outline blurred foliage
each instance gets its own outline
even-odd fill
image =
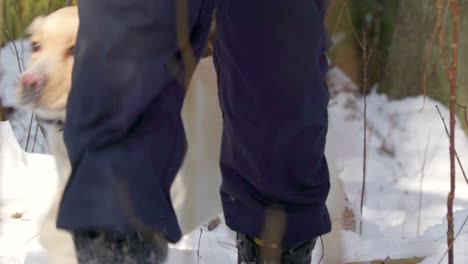
[[[368,52],[372,49],[372,55],[370,59],[367,73],[369,86],[379,82],[382,78],[391,43],[400,0],[331,0],[330,7],[327,14],[326,23],[331,36],[335,39],[334,45],[330,50],[329,54],[334,64],[338,65],[359,87],[363,87],[363,67],[364,63],[362,54],[363,50],[359,43],[362,42],[365,31]]]
[[[396,16],[399,4],[399,0],[356,0],[351,1],[350,12],[352,21],[356,28],[358,36],[363,36],[363,32],[366,31],[367,40],[370,48],[379,51],[377,55],[384,59],[388,56],[390,43],[391,43],[395,25]]]
[[[25,29],[37,15],[46,15],[51,12],[67,5],[68,1],[66,0],[3,0],[1,3],[0,35],[0,44],[3,46],[7,41],[24,37]]]

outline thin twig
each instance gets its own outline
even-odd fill
[[[47,145],[48,144],[47,139],[47,133],[45,129],[37,117],[36,115],[36,122],[40,130],[42,135],[43,135],[43,137],[46,141]]]
[[[340,22],[341,22],[342,15],[344,10],[345,10],[345,7],[346,3],[345,3],[341,6],[340,10],[337,20],[334,27],[332,35],[334,35],[337,31],[339,23]]]
[[[456,91],[457,69],[459,30],[459,21],[458,8],[456,0],[451,0],[451,6],[453,17],[453,29],[452,52],[452,64],[449,72],[450,86],[450,157],[450,190],[447,201],[447,215],[448,227],[447,234],[448,256],[448,260],[449,264],[454,264],[454,253],[453,244],[454,240],[453,233],[454,229],[453,216],[453,206],[455,195],[456,182],[455,179],[456,174],[455,167],[455,111]]]
[[[31,152],[34,152],[37,139],[37,137],[39,129],[39,125],[37,124],[36,123],[36,128],[34,137],[33,144]]]
[[[24,28],[23,22],[20,15],[20,9],[19,2],[21,1],[14,1],[14,8],[17,15],[18,20],[17,21],[21,29]],[[23,54],[24,56],[24,51],[22,41],[20,41],[21,49],[21,58],[22,66],[23,70],[25,68],[24,59]],[[13,40],[13,44],[15,45],[14,43],[14,39],[11,40]],[[21,34],[21,38],[22,40],[22,36]],[[16,45],[15,48],[16,50]],[[17,56],[19,56],[18,54]]]
[[[16,44],[14,40],[11,41],[11,42],[13,46],[16,56],[17,61],[17,65],[20,73],[23,71],[21,62],[18,49],[17,48]],[[4,30],[4,31],[8,38],[11,39],[12,37],[7,29]]]
[[[324,251],[325,250],[322,236],[320,236],[320,239],[322,250],[321,256],[317,264],[320,264],[323,259],[325,254]]]
[[[358,35],[352,22],[352,20],[351,16],[350,11],[346,2],[343,4],[346,11],[347,15],[350,22],[352,26],[351,26],[355,39],[359,45],[364,51],[365,48],[365,43],[362,42],[358,36]]]
[[[449,246],[449,247],[444,253],[442,257],[438,263],[439,264],[441,263],[447,254],[449,249],[452,248],[453,248],[453,246],[456,240],[459,236],[461,232],[467,223],[468,221],[468,216],[467,216],[464,221],[460,228],[457,232],[453,241]]]
[[[419,200],[418,209],[417,228],[417,235],[420,236],[420,226],[422,210],[423,192],[423,183],[425,175],[425,171],[427,159],[428,152],[430,139],[430,133],[429,135],[426,144],[423,158],[421,166],[421,174],[419,190]]]
[[[204,229],[200,228],[200,234],[198,242],[197,255],[197,260],[198,264],[199,264],[200,260],[200,247],[201,241],[203,230]]]
[[[16,56],[18,69],[21,75],[22,71],[23,73],[24,67],[24,60],[23,56],[20,56],[20,52],[17,47],[15,41],[13,40],[11,35],[7,29],[4,29],[5,33],[12,41],[11,42]],[[32,112],[31,116],[28,129],[27,139],[25,149],[25,151],[28,151],[31,134],[32,127],[34,115]],[[34,139],[33,148],[32,146],[32,151],[34,151],[35,146],[37,138],[38,129],[37,124]],[[43,128],[41,128],[42,133],[45,135]],[[21,52],[22,54],[23,50],[23,48]]]
[[[366,146],[367,148],[367,103],[366,96],[367,98],[366,91],[366,70],[364,70],[364,88],[363,86],[364,92],[364,119],[363,152],[363,176],[361,192],[360,211],[361,215],[360,220],[360,233],[362,236],[363,209],[365,193],[366,171],[367,151]],[[365,31],[363,33],[364,41],[363,56],[365,60],[366,52],[366,48]]]
[[[30,242],[40,234],[41,233],[36,233],[33,237],[28,240],[27,240],[25,244],[28,244]]]
[[[234,253],[237,253],[237,249],[236,245],[234,245],[224,241],[219,241],[221,240],[217,239],[217,242],[219,246],[230,251]]]
[[[429,61],[431,57],[431,53],[437,32],[440,31],[441,25],[442,4],[442,0],[437,0],[437,13],[436,20],[429,44],[429,46],[426,51],[426,57],[424,65],[423,80],[423,104],[420,110],[421,111],[424,109],[427,92],[427,73],[428,69]]]
[[[448,0],[445,6],[444,18],[440,21],[439,41],[439,48],[441,53],[441,57],[442,63],[446,73],[449,74],[450,71],[448,59],[446,55],[445,48],[445,41],[444,43],[445,37],[444,39],[445,33],[444,28],[445,22],[449,12],[448,13],[450,2],[450,0]]]
[[[367,46],[366,31],[363,31],[363,51],[364,73],[364,81],[363,85],[364,95],[364,130],[363,141],[364,139],[363,146],[363,176],[361,194],[360,210],[361,214],[360,224],[360,234],[362,235],[363,212],[363,208],[365,200],[366,175],[367,165],[367,98],[367,70],[370,58],[372,54],[372,49],[367,56]]]
[[[456,158],[462,173],[467,184],[468,184],[468,178],[465,172],[464,168],[457,152],[455,148],[455,156]],[[435,106],[439,114],[444,125],[445,130],[448,137],[450,138],[450,135],[447,127],[445,121],[444,117],[442,115],[440,110],[438,106],[437,105]]]
[[[34,113],[31,113],[31,116],[28,129],[28,133],[25,149],[26,152],[28,149],[30,138],[32,126],[34,115]]]

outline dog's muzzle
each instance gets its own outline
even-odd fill
[[[22,104],[36,104],[39,99],[41,93],[46,83],[46,78],[38,74],[30,72],[25,72],[19,77],[18,84],[21,89],[21,93],[20,98]]]

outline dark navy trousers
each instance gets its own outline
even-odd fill
[[[234,230],[250,236],[260,237],[268,220],[266,212],[271,208],[279,209],[286,215],[282,242],[285,247],[330,232],[331,225],[325,203],[329,190],[329,176],[324,151],[328,123],[327,110],[329,95],[325,80],[327,65],[325,54],[328,43],[324,24],[325,0],[98,0],[79,0],[80,27],[75,52],[72,87],[68,103],[64,137],[72,166],[72,173],[65,190],[59,210],[58,227],[69,230],[92,230],[122,232],[149,230],[160,232],[171,242],[179,241],[181,233],[170,199],[169,189],[184,157],[187,146],[180,112],[185,94],[184,77],[190,77],[193,71],[183,58],[188,46],[193,52],[194,63],[198,61],[206,44],[212,15],[216,7],[217,26],[214,47],[214,60],[218,77],[219,95],[223,116],[223,131],[220,164],[223,180],[220,192],[227,225]]]

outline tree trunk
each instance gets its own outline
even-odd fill
[[[402,0],[399,9],[392,43],[384,75],[379,90],[387,94],[392,98],[403,98],[409,96],[415,96],[423,94],[424,65],[427,59],[427,51],[430,46],[433,29],[434,31],[437,15],[436,0]],[[426,80],[427,96],[448,105],[450,94],[450,82],[442,61],[442,55],[437,34],[430,52],[430,59],[427,67]],[[464,74],[468,69],[468,16],[462,12],[460,19],[460,29],[457,83],[457,103],[468,106],[468,75]],[[442,23],[444,32],[443,47],[450,67],[451,61],[451,47],[453,36],[451,8],[443,0]],[[464,109],[457,107],[457,113],[464,128],[468,134],[468,126],[465,121]],[[459,0],[459,10],[468,10],[468,0]]]

